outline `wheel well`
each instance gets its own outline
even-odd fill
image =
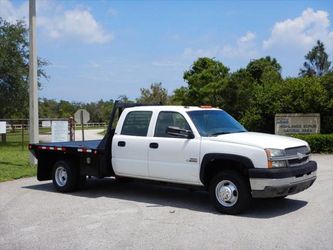
[[[76,164],[78,163],[73,162],[73,159],[67,155],[62,155],[54,154],[48,153],[50,154],[45,154],[42,156],[38,158],[38,164],[37,179],[41,181],[44,180],[51,180],[52,178],[52,170],[55,163],[62,160],[71,163]]]
[[[205,167],[205,169],[202,180],[204,185],[206,186],[210,183],[211,179],[219,173],[224,170],[231,170],[236,171],[245,176],[248,176],[248,168],[242,163],[236,160],[224,159],[217,159],[210,161]]]

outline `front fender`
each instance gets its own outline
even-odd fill
[[[205,179],[207,171],[211,165],[211,163],[215,161],[216,160],[226,160],[240,163],[243,168],[247,170],[253,168],[254,168],[253,162],[249,158],[242,156],[233,154],[213,153],[209,153],[205,155],[204,156],[201,163],[200,174],[200,181],[205,184]]]

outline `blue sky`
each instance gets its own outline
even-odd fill
[[[122,95],[134,98],[138,97],[140,88],[149,87],[152,82],[161,82],[171,95],[173,90],[185,84],[182,77],[185,70],[189,69],[194,60],[203,56],[214,57],[221,61],[233,71],[246,66],[250,60],[268,55],[275,57],[282,66],[283,76],[297,76],[299,69],[304,61],[304,56],[314,45],[318,38],[326,44],[328,54],[333,55],[333,30],[332,21],[333,1],[176,1],[85,1],[37,0],[37,35],[38,55],[51,63],[46,69],[50,77],[49,81],[44,81],[39,97],[76,101],[90,101],[115,99]],[[0,16],[12,22],[17,19],[28,19],[28,1],[18,1],[0,0]]]

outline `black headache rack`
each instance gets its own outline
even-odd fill
[[[43,174],[45,166],[53,162],[49,160],[59,157],[66,158],[79,164],[81,174],[102,177],[115,175],[111,163],[111,152],[112,140],[115,132],[115,128],[113,128],[114,123],[121,114],[125,108],[140,106],[155,106],[157,105],[152,105],[133,103],[123,103],[119,101],[115,101],[110,117],[107,131],[102,140],[90,140],[86,141],[62,142],[47,143],[33,144],[29,144],[29,149],[38,160],[38,180],[44,180],[49,179],[49,174]]]

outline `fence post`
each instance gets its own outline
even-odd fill
[[[70,137],[70,141],[74,141],[75,139],[75,134],[74,125],[74,121],[73,117],[70,117],[69,120],[69,127]]]
[[[6,142],[6,134],[1,134],[1,140],[2,142]]]
[[[24,151],[24,127],[23,120],[21,126],[21,130],[22,134],[21,132],[22,144],[22,151]]]

